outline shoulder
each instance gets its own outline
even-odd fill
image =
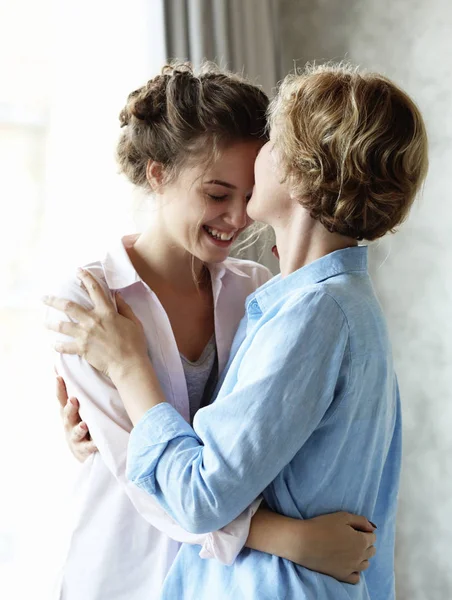
[[[320,338],[325,341],[333,340],[340,334],[348,335],[349,326],[345,312],[334,296],[321,285],[316,284],[300,290],[295,290],[285,296],[278,308],[274,313],[274,325],[281,327],[284,322],[289,330],[295,335],[303,335],[303,341],[306,342],[307,336],[312,335],[313,338]]]
[[[92,303],[88,294],[78,278],[75,271],[71,274],[60,277],[54,282],[48,294],[61,298],[75,302],[86,308],[92,308]],[[102,288],[105,293],[110,296],[111,292],[106,281],[102,261],[96,261],[81,266],[91,273]]]
[[[232,273],[236,272],[237,275],[243,274],[251,279],[254,285],[254,289],[256,289],[271,279],[273,275],[269,269],[263,265],[253,261],[228,257],[224,263],[226,268]]]

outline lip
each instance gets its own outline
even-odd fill
[[[220,232],[220,233],[224,233],[228,234],[228,235],[232,233],[236,234],[237,232],[237,230],[236,229],[226,230],[220,229],[219,227],[215,226],[211,226],[207,224],[204,224],[203,227],[209,227],[210,229],[214,229]]]
[[[202,226],[202,230],[211,243],[220,248],[230,248],[235,240],[237,236],[237,232],[230,240],[219,240],[212,237]],[[233,231],[229,231],[221,230],[215,227],[214,229],[221,232],[221,233],[225,233],[229,234]]]

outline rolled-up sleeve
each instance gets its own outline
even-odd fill
[[[334,299],[323,291],[312,291],[292,297],[277,311],[262,315],[243,342],[230,366],[215,402],[197,413],[193,430],[169,404],[160,404],[148,411],[132,431],[129,445],[127,475],[137,486],[156,497],[159,503],[185,529],[194,533],[200,533],[220,528],[238,516],[271,482],[291,460],[317,428],[333,404],[336,386],[349,339],[348,325],[341,309]]]

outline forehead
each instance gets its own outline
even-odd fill
[[[254,164],[259,151],[262,147],[264,142],[260,140],[255,140],[248,142],[239,142],[227,146],[219,152],[217,156],[208,156],[197,164],[193,164],[190,169],[191,175],[197,178],[203,183],[211,181],[219,181],[226,182],[237,188],[244,187],[248,187],[254,178]]]

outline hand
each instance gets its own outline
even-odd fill
[[[45,304],[65,313],[72,320],[47,324],[48,328],[74,338],[73,341],[59,341],[54,346],[55,350],[61,353],[72,354],[77,354],[85,359],[96,369],[108,376],[117,371],[126,370],[138,362],[143,362],[143,358],[148,361],[146,340],[142,326],[130,307],[119,294],[116,294],[117,312],[112,302],[105,294],[96,280],[88,271],[79,270],[78,275],[87,291],[93,304],[93,309],[89,310],[72,301],[54,297],[47,297],[43,300]]]
[[[65,382],[61,377],[56,377],[56,392],[60,405],[60,411],[63,422],[64,430],[67,444],[74,457],[80,462],[84,462],[90,455],[97,451],[95,444],[91,439],[87,425],[81,419],[78,411],[79,405],[76,398],[68,398]]]
[[[368,568],[370,559],[375,555],[376,551],[374,545],[376,539],[375,528],[365,517],[355,515],[345,512],[329,514],[302,521],[296,521],[301,528],[298,547],[294,562],[302,565],[311,570],[326,574],[340,581],[355,584],[360,581],[360,573]]]

